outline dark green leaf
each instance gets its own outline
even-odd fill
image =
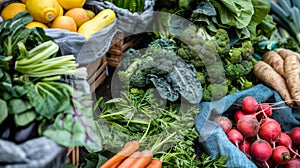
[[[31,110],[27,111],[26,111],[22,113],[15,114],[14,116],[14,120],[17,126],[24,126],[30,123],[36,119],[36,115],[37,116],[35,111]]]
[[[8,114],[8,110],[7,106],[6,101],[5,101],[1,99],[0,100],[0,124],[7,118]]]

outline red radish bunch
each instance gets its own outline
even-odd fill
[[[277,167],[280,165],[285,168],[300,167],[300,156],[298,152],[300,141],[300,127],[295,127],[289,132],[283,132],[280,123],[271,118],[274,110],[282,108],[274,108],[271,106],[279,104],[277,103],[273,104],[269,103],[258,103],[254,97],[246,96],[242,101],[241,108],[235,111],[232,120],[224,116],[217,117],[214,121],[222,128],[231,142],[250,159],[255,163],[263,167]]]

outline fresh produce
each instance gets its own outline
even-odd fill
[[[147,166],[146,168],[161,168],[162,166],[162,162],[159,160],[155,159],[154,161],[154,159],[152,160],[151,161]]]
[[[30,28],[39,27],[44,28],[48,28],[48,26],[40,22],[33,21],[29,23],[26,25],[26,28]]]
[[[279,75],[271,66],[263,61],[259,61],[255,63],[253,70],[254,74],[258,79],[264,83],[277,91],[290,107],[292,107],[294,103],[291,101],[292,99],[284,78]]]
[[[73,88],[62,79],[70,75],[77,76],[83,76],[87,73],[76,69],[78,66],[73,55],[60,55],[59,47],[50,36],[46,35],[43,29],[39,28],[24,28],[28,24],[34,20],[28,11],[17,14],[13,19],[6,20],[0,23],[0,50],[1,54],[0,61],[0,86],[1,90],[0,99],[1,106],[0,125],[1,139],[11,141],[16,143],[20,143],[38,136],[45,136],[53,140],[58,144],[66,147],[71,146],[83,146],[90,151],[98,151],[102,149],[98,133],[98,129],[94,120],[92,107],[93,103],[90,93],[84,93]],[[35,134],[35,136],[28,135],[27,131]],[[8,131],[8,134],[1,134]]]
[[[85,5],[86,0],[57,0],[58,3],[66,10],[68,10],[74,8],[79,8],[83,7],[84,3]]]
[[[115,21],[116,17],[116,15],[114,11],[110,9],[104,9],[95,16],[95,17],[84,23],[78,28],[78,33],[84,35],[86,39],[88,39],[94,34],[104,28],[111,24]]]
[[[290,131],[289,135],[291,138],[294,144],[299,145],[300,143],[300,127],[296,127],[294,128]]]
[[[15,3],[12,3],[3,8],[1,12],[1,16],[3,20],[11,19],[17,15],[18,13],[23,12],[27,10],[25,4],[17,2],[13,2]]]
[[[278,58],[271,62],[259,61],[255,63],[253,71],[255,76],[261,81],[275,90],[278,91],[281,96],[291,108],[294,106],[295,102],[299,105],[299,100],[300,98],[299,93],[300,93],[298,84],[297,79],[299,79],[299,65],[300,67],[299,53],[286,49],[281,48],[276,50],[276,54],[272,51],[267,52],[266,55],[273,54],[272,58]],[[284,72],[282,75],[276,72],[276,69],[279,71]],[[276,68],[272,68],[273,63]],[[284,69],[279,70],[281,66]],[[281,59],[277,56],[280,55]]]
[[[284,131],[281,127],[279,122],[272,118],[272,113],[268,112],[271,110],[275,110],[289,107],[285,106],[275,107],[286,102],[277,102],[273,103],[263,102],[259,102],[253,97],[250,96],[252,101],[256,103],[251,104],[257,109],[255,113],[246,114],[242,108],[242,103],[244,99],[249,100],[249,96],[245,96],[241,101],[241,103],[236,105],[237,110],[234,111],[239,115],[234,114],[231,116],[235,118],[229,118],[232,122],[232,127],[227,134],[228,140],[230,141],[252,161],[259,167],[276,167],[281,166],[285,167],[292,158],[299,158],[297,139],[295,142],[292,139],[298,136],[299,129],[300,127],[295,127],[288,132]],[[220,123],[214,120],[217,124],[221,126]],[[237,116],[243,116],[241,117],[235,117]],[[258,103],[258,109],[257,107],[257,103]],[[267,110],[264,109],[265,106]]]
[[[29,12],[35,21],[38,21],[44,23],[48,23],[54,20],[59,14],[60,10],[60,6],[57,0],[39,1],[41,0],[27,0],[26,3],[26,7]]]
[[[256,112],[259,106],[259,105],[255,98],[251,96],[248,96],[244,98],[242,102],[242,110],[247,113],[251,114]]]
[[[120,0],[100,0],[102,1],[106,1],[111,2],[116,5],[116,6],[120,8],[127,9],[131,12],[133,13],[134,12],[143,12],[144,8],[144,0],[129,0],[131,1],[127,0],[128,1]]]
[[[285,163],[284,168],[298,168],[300,165],[300,159],[296,158],[291,158],[290,160],[286,161],[286,165]]]
[[[52,21],[51,26],[51,28],[57,28],[71,31],[72,32],[77,32],[77,26],[75,21],[72,17],[68,16],[58,16]]]
[[[67,13],[63,14],[66,16],[72,17],[76,23],[76,25],[78,28],[84,23],[89,20],[90,20],[89,15],[88,17],[88,12],[83,8],[73,8],[71,9],[65,12]]]
[[[273,51],[270,51],[266,52],[263,56],[263,61],[270,65],[276,72],[282,76],[284,76],[284,69],[283,64],[284,66],[284,61],[283,59],[277,52]]]
[[[232,126],[232,122],[230,121],[228,117],[224,116],[218,116],[220,117],[216,117],[214,120],[214,122],[218,123],[218,125],[220,125],[224,132],[226,133],[230,132],[228,131],[231,130]]]

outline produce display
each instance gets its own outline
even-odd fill
[[[114,11],[110,9],[105,9],[96,14],[92,10],[84,8],[85,0],[78,0],[70,2],[65,0],[52,0],[48,1],[32,0],[27,0],[20,2],[14,2],[7,5],[1,12],[1,17],[5,20],[13,18],[17,14],[21,12],[28,11],[31,15],[34,20],[26,25],[27,28],[39,27],[44,28],[56,28],[78,33],[83,35],[87,39],[89,39],[91,35],[97,32],[111,24],[116,19],[116,15]]]
[[[174,168],[223,168],[243,160],[251,167],[268,168],[281,168],[300,167],[300,122],[299,118],[300,96],[300,1],[294,0],[172,0],[168,1],[122,0],[95,1],[73,0],[26,0],[7,2],[1,0],[0,45],[0,149],[3,141],[21,144],[34,138],[45,136],[63,147],[81,147],[80,164],[68,166],[84,168]],[[147,31],[134,34],[136,40],[142,34],[138,44],[129,43],[132,33],[120,32],[125,38],[120,41],[122,61],[117,67],[105,67],[113,72],[108,80],[111,97],[103,96],[102,88],[96,88],[94,101],[92,94],[74,88],[70,80],[85,79],[87,72],[82,71],[74,52],[65,56],[61,47],[52,35],[46,35],[46,29],[66,30],[73,34],[81,36],[85,42],[95,43],[106,51],[109,45],[103,47],[95,41],[89,40],[96,32],[102,32],[110,43],[109,33],[105,31],[111,28],[116,32],[124,26],[139,30],[137,20],[148,19],[153,14],[153,20],[147,27]],[[149,3],[155,3],[153,10],[158,12],[143,12]],[[259,89],[268,95],[256,94],[249,96],[251,89]],[[90,1],[99,6],[96,10],[89,6]],[[87,45],[83,48],[94,52],[93,46],[89,47]],[[126,23],[126,14],[133,18]],[[276,112],[289,109],[284,115]],[[8,163],[2,163],[0,155],[0,166]],[[223,149],[229,149],[230,154]]]
[[[298,145],[299,143],[299,133],[300,127],[294,127],[290,132],[284,132],[281,127],[280,123],[272,118],[273,111],[284,107],[275,107],[284,102],[270,103],[265,102],[263,103],[258,103],[254,97],[250,96],[246,96],[242,101],[238,109],[234,113],[234,117],[232,120],[225,116],[221,116],[214,119],[214,120],[223,130],[226,134],[229,140],[251,160],[256,163],[260,167],[272,167],[281,165],[285,167],[294,166],[300,166],[299,161]]]

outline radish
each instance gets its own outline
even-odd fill
[[[246,137],[253,137],[257,135],[259,130],[259,125],[260,125],[258,121],[255,116],[250,115],[246,115],[246,116],[241,117],[237,123],[237,129]]]
[[[297,152],[293,150],[292,145],[292,140],[288,134],[283,132],[281,132],[280,138],[278,142],[277,141],[277,145],[281,146],[285,146],[286,147],[295,155],[299,157],[300,157],[300,156]]]
[[[255,98],[251,96],[246,96],[242,101],[242,108],[245,113],[250,114],[256,113],[257,110],[259,105]]]
[[[240,150],[248,156],[250,157],[250,151],[251,145],[251,141],[250,141],[246,139],[241,143],[238,145],[240,146],[238,146]]]
[[[271,117],[272,115],[272,106],[271,108],[270,104],[266,103],[261,103],[263,104],[259,104],[257,111],[257,117],[260,118],[267,117]]]
[[[214,121],[215,122],[222,128],[226,135],[232,128],[232,123],[228,117],[224,116],[219,116],[215,118]]]
[[[290,158],[292,159],[288,160],[284,166],[284,168],[299,168],[300,166],[300,159],[296,158]]]
[[[289,133],[289,135],[295,145],[300,145],[300,127],[294,127]]]
[[[238,144],[244,140],[244,136],[236,129],[234,128],[230,130],[227,134],[228,139],[234,144],[238,147]]]
[[[270,144],[265,140],[261,139],[258,139],[252,143],[250,151],[253,158],[258,161],[264,162],[267,166],[268,168],[267,160],[269,160],[271,158],[272,154],[272,148]]]
[[[288,148],[284,146],[276,146],[273,150],[272,157],[273,161],[278,164],[282,165],[287,163],[287,161],[291,159],[290,153]]]
[[[234,120],[236,124],[240,118],[247,115],[255,115],[255,113],[253,114],[247,114],[242,110],[237,110],[236,112],[235,110],[234,116]]]
[[[279,123],[275,120],[270,118],[266,118],[260,127],[259,132],[259,137],[267,141],[272,144],[273,144],[273,147],[275,147],[275,143],[279,141],[281,133],[281,127]]]

